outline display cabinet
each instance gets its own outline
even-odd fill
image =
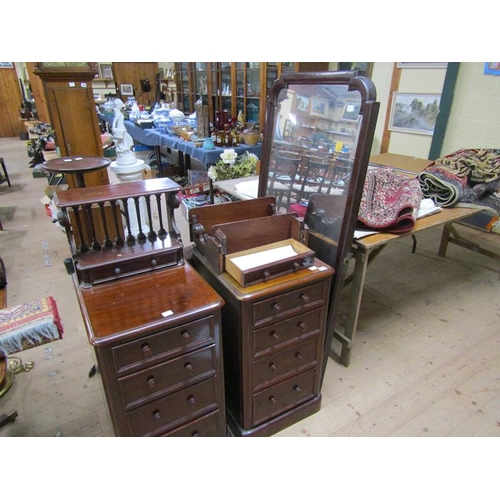
[[[42,81],[51,124],[55,132],[55,140],[61,157],[80,156],[103,156],[103,151],[99,123],[95,107],[92,83],[98,71],[96,63],[44,63],[35,63],[33,71]],[[100,185],[109,183],[107,170],[103,169],[85,174],[85,185],[90,186]],[[76,187],[76,183],[72,177],[68,176],[68,185],[72,188]]]
[[[180,109],[186,113],[192,113],[194,109],[194,104],[199,96],[201,81],[206,81],[206,86],[209,98],[209,109],[212,122],[215,123],[215,111],[227,111],[229,119],[237,117],[240,111],[244,114],[247,122],[252,121],[260,124],[262,130],[265,120],[266,109],[265,104],[269,92],[274,81],[282,74],[305,71],[326,71],[329,64],[325,62],[309,63],[285,62],[184,62],[175,64],[176,72],[177,100]]]

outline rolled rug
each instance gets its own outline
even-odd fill
[[[410,178],[397,174],[394,169],[384,167],[369,170],[365,179],[362,197],[358,214],[358,229],[373,229],[393,233],[400,233],[410,231],[415,225],[417,212],[422,198],[422,194],[418,178]]]

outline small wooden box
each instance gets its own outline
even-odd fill
[[[267,197],[218,205],[202,207],[191,210],[189,215],[191,240],[199,253],[203,255],[214,270],[219,274],[226,271],[242,286],[247,286],[301,269],[312,264],[315,254],[308,247],[308,227],[293,213],[275,213],[275,198]],[[264,262],[250,269],[243,270],[234,262],[235,258],[254,255],[260,252],[291,246],[294,252],[283,253],[283,257],[269,262]]]
[[[269,280],[285,274],[292,273],[309,266],[313,264],[315,255],[313,251],[295,239],[292,238],[285,240],[230,254],[225,256],[225,269],[240,285],[245,287]]]

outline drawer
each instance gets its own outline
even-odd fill
[[[197,346],[207,345],[215,341],[212,326],[212,316],[188,323],[178,327],[153,334],[134,341],[112,348],[113,357],[117,373],[134,368],[139,369],[172,357],[177,354],[181,354]]]
[[[265,385],[292,375],[300,370],[312,368],[317,364],[318,354],[318,338],[313,338],[282,351],[273,354],[253,363],[253,384],[254,390],[258,390]]]
[[[125,408],[145,402],[154,397],[158,397],[181,387],[194,379],[215,374],[215,346],[210,346],[157,365],[119,379],[119,383],[123,404]]]
[[[117,257],[114,262],[88,266],[85,261],[85,256],[82,257],[77,269],[83,281],[88,284],[96,284],[103,283],[108,281],[133,275],[143,272],[156,270],[177,265],[183,262],[183,252],[182,247],[169,249],[168,251],[151,253],[148,255],[141,256],[139,252],[132,258],[128,258],[121,260]]]
[[[220,411],[217,411],[197,419],[168,433],[163,435],[163,437],[226,437],[226,431]]]
[[[310,370],[253,395],[253,425],[256,425],[290,409],[311,398],[315,395],[313,391],[314,386],[315,370]]]
[[[218,408],[215,401],[215,387],[216,379],[214,377],[193,385],[131,411],[126,414],[131,436],[144,436],[157,434],[162,430],[166,431],[168,427],[172,427],[186,423],[194,418],[197,418]]]
[[[300,288],[257,302],[253,303],[253,325],[258,328],[270,323],[275,322],[307,310],[323,306],[325,281],[308,286]]]
[[[301,314],[292,318],[271,325],[258,330],[254,331],[253,336],[253,353],[256,355],[270,349],[281,346],[301,336],[314,334],[320,332],[320,325],[321,315],[319,311],[314,310],[309,312]]]

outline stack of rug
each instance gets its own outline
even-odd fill
[[[396,173],[395,169],[388,167],[381,167],[369,170],[366,176],[359,210],[357,228],[362,229],[370,229],[393,233],[400,233],[412,230],[416,221],[416,217],[422,198],[422,194],[418,178],[410,178]]]
[[[417,176],[419,180],[423,196],[431,199],[438,205],[443,207],[460,206],[473,206],[483,208],[496,215],[500,214],[500,149],[462,149],[436,160]]]
[[[56,303],[53,297],[47,297],[32,302],[28,302],[20,305],[2,309],[0,311],[0,351],[3,351],[7,355],[60,339],[62,338],[63,330]]]

